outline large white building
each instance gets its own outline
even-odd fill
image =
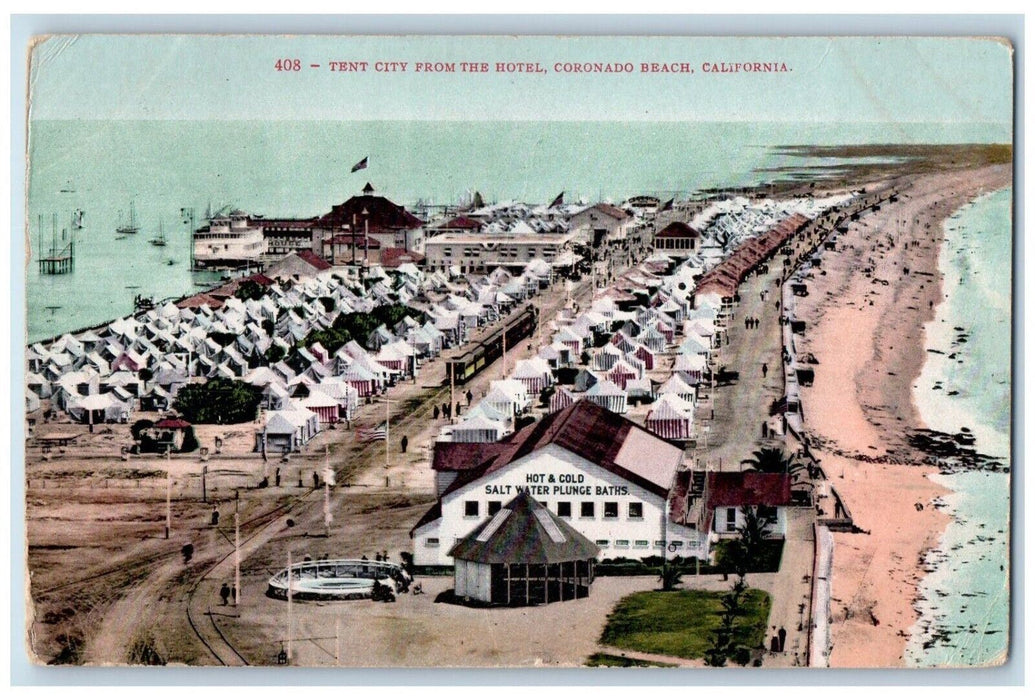
[[[264,251],[264,236],[262,227],[251,223],[248,214],[239,210],[233,210],[226,214],[218,214],[211,219],[207,225],[200,228],[193,234],[193,240],[195,264],[199,266],[228,266],[258,263]]]
[[[600,559],[623,557],[637,559],[660,555],[707,558],[708,533],[677,523],[670,517],[670,494],[683,458],[683,449],[624,418],[588,401],[580,401],[496,443],[436,443],[432,468],[436,471],[437,502],[411,531],[416,565],[452,565],[450,548],[524,490],[600,548]]]
[[[572,235],[566,232],[537,232],[530,229],[520,228],[512,231],[496,233],[461,233],[457,232],[443,233],[427,240],[425,244],[425,267],[434,270],[445,270],[454,265],[465,273],[485,273],[498,267],[523,266],[537,258],[550,263],[556,262],[564,252],[570,250]]]

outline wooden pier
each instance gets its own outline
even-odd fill
[[[55,275],[71,273],[74,269],[74,242],[70,242],[64,249],[57,251],[52,248],[49,256],[38,259],[39,273],[47,275]]]

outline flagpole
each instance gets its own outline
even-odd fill
[[[388,473],[390,461],[390,399],[385,398],[386,411],[385,434],[385,486],[389,487],[389,480]]]

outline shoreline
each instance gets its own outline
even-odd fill
[[[913,392],[927,358],[924,330],[935,315],[934,305],[944,297],[938,256],[943,244],[941,222],[978,195],[1010,184],[1010,166],[990,166],[978,169],[919,175],[897,203],[870,218],[852,224],[837,240],[837,254],[824,256],[822,273],[817,272],[809,283],[810,296],[801,301],[801,316],[811,321],[801,351],[814,353],[818,360],[815,386],[802,389],[806,427],[832,481],[852,511],[857,525],[871,534],[836,533],[832,584],[831,667],[902,666],[910,629],[919,617],[914,607],[925,571],[926,552],[937,547],[951,517],[932,506],[949,491],[927,477],[940,471],[908,438],[910,430],[925,429]]]
[[[1010,429],[1003,429],[996,409],[1009,404],[1008,396],[1000,397],[994,388],[1003,368],[1009,376],[1009,357],[1000,357],[1003,339],[1009,348],[1009,332],[994,319],[1008,312],[1009,285],[989,283],[1002,261],[995,258],[1004,237],[1010,239],[1009,213],[1003,214],[1004,201],[1008,211],[1011,189],[1000,189],[975,197],[942,223],[944,241],[939,262],[943,269],[943,300],[936,307],[936,318],[925,325],[925,340],[931,354],[924,366],[915,396],[920,414],[929,427],[951,434],[966,429],[975,440],[974,449],[1006,467],[985,469],[946,467],[930,479],[950,490],[937,506],[951,518],[936,547],[925,553],[927,575],[922,579],[914,606],[918,614],[906,650],[908,664],[915,667],[976,665],[983,666],[1002,664],[1009,648],[1008,575],[1001,572],[1009,561]],[[1000,313],[979,318],[968,312],[973,308],[994,308]],[[987,388],[975,395],[967,391],[972,384]],[[963,284],[969,274],[974,280]]]

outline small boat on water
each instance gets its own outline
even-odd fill
[[[122,214],[120,210],[119,224],[116,229],[116,232],[120,234],[135,234],[139,232],[139,226],[136,219],[135,206],[131,201],[129,218],[128,222],[123,223]]]
[[[171,266],[175,265],[176,261],[171,259],[169,260],[168,260],[166,264],[169,266]]]
[[[151,239],[150,242],[151,244],[156,246],[163,247],[167,245],[166,237],[164,231],[164,224],[160,219],[159,226],[159,233],[157,237]]]
[[[74,184],[71,180],[67,180],[65,185],[60,189],[60,193],[75,193],[76,191]]]

